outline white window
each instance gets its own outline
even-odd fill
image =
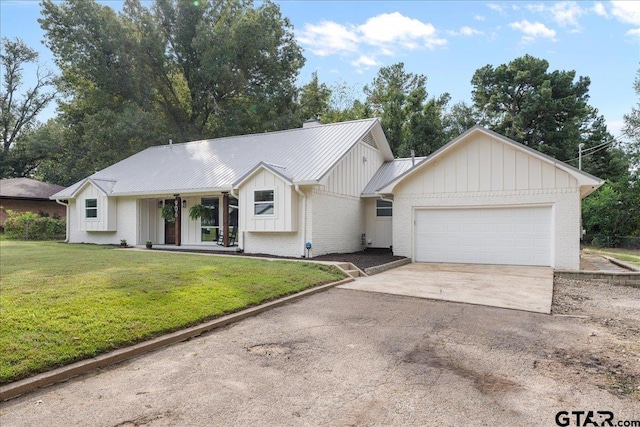
[[[255,190],[254,193],[254,215],[274,215],[274,190]]]
[[[379,217],[388,217],[392,216],[392,202],[390,201],[382,200],[378,199],[377,201],[376,199],[376,216]]]
[[[95,199],[85,199],[85,218],[88,219],[97,219],[97,199],[93,198]]]

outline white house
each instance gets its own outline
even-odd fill
[[[603,181],[525,146],[480,127],[474,127],[427,158],[394,159],[378,118],[331,124],[307,123],[299,129],[152,147],[104,169],[52,196],[67,207],[68,242],[114,244],[125,238],[130,244],[178,245],[216,250],[231,245],[246,252],[298,257],[307,255],[306,242],[311,243],[311,256],[337,252],[352,252],[368,247],[392,247],[395,254],[410,257],[415,261],[534,265],[573,269],[579,267],[580,200],[602,185]],[[190,219],[189,208],[201,204],[209,207],[215,214],[212,220]],[[161,213],[167,203],[175,208],[175,222],[165,221]]]

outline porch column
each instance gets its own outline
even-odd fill
[[[223,236],[223,246],[228,248],[229,244],[229,192],[223,192],[223,204],[222,202],[223,218],[222,228]]]
[[[179,194],[174,194],[175,199],[174,200],[175,227],[175,245],[180,247],[181,243],[181,199]]]

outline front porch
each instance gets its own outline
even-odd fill
[[[239,247],[236,245],[226,247],[221,245],[197,245],[193,244],[177,246],[173,244],[154,244],[152,248],[157,250],[178,251],[185,251],[202,252],[221,253],[219,252],[235,253],[240,251]],[[145,248],[145,245],[137,245],[136,248]]]
[[[139,230],[137,244],[142,245],[150,241],[156,249],[161,247],[166,249],[180,247],[186,249],[209,251],[235,251],[238,247],[238,233],[239,229],[238,218],[238,201],[227,192],[209,194],[189,195],[183,197],[177,194],[171,196],[142,199],[138,199],[138,218]]]

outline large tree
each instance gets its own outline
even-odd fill
[[[508,63],[497,66],[487,65],[477,70],[471,80],[473,87],[472,95],[475,108],[480,114],[482,122],[493,130],[517,141],[564,161],[576,157],[579,143],[585,143],[586,148],[606,141],[611,136],[603,134],[598,117],[598,112],[588,104],[590,79],[583,76],[576,78],[576,71],[549,71],[549,63],[545,60],[526,55]]]
[[[624,150],[628,153],[632,163],[635,176],[640,177],[640,70],[639,68],[634,83],[634,90],[639,99],[638,103],[632,109],[630,113],[624,115],[624,120],[625,124],[622,130],[627,139],[623,146]]]
[[[125,0],[122,11],[118,12],[93,0],[68,0],[62,3],[44,0],[41,23],[46,35],[46,42],[62,72],[60,86],[66,98],[61,106],[63,122],[69,127],[70,148],[85,153],[79,161],[86,163],[78,169],[80,175],[99,169],[149,146],[165,143],[170,139],[182,141],[286,128],[298,123],[295,79],[304,61],[288,20],[282,17],[277,6],[268,0],[255,7],[250,1],[238,0],[210,1],[156,0],[150,8],[143,7],[139,0]]]
[[[321,119],[326,115],[329,110],[332,93],[331,89],[325,84],[319,82],[318,76],[317,72],[313,72],[311,81],[303,86],[300,90],[299,100],[301,113],[303,120],[320,118]]]
[[[0,152],[0,177],[25,176],[24,163],[34,160],[29,158],[29,150],[23,150],[18,154],[15,149],[16,144],[21,140],[23,136],[33,130],[37,125],[37,116],[55,98],[55,93],[52,89],[54,74],[38,63],[38,53],[26,45],[20,38],[10,39],[3,37],[0,53],[0,65],[3,78],[0,90],[0,124],[2,135],[2,148]],[[33,85],[23,90],[24,66],[31,63],[36,64],[36,73]],[[41,150],[36,157],[43,156]]]
[[[443,109],[449,100],[449,94],[444,94],[438,99],[428,99],[426,84],[427,79],[424,75],[411,73],[406,71],[403,63],[397,63],[390,66],[382,67],[370,85],[365,86],[366,103],[370,108],[374,115],[381,118],[381,123],[392,150],[397,156],[409,156],[412,150],[418,155],[428,155],[444,143],[442,120]]]

